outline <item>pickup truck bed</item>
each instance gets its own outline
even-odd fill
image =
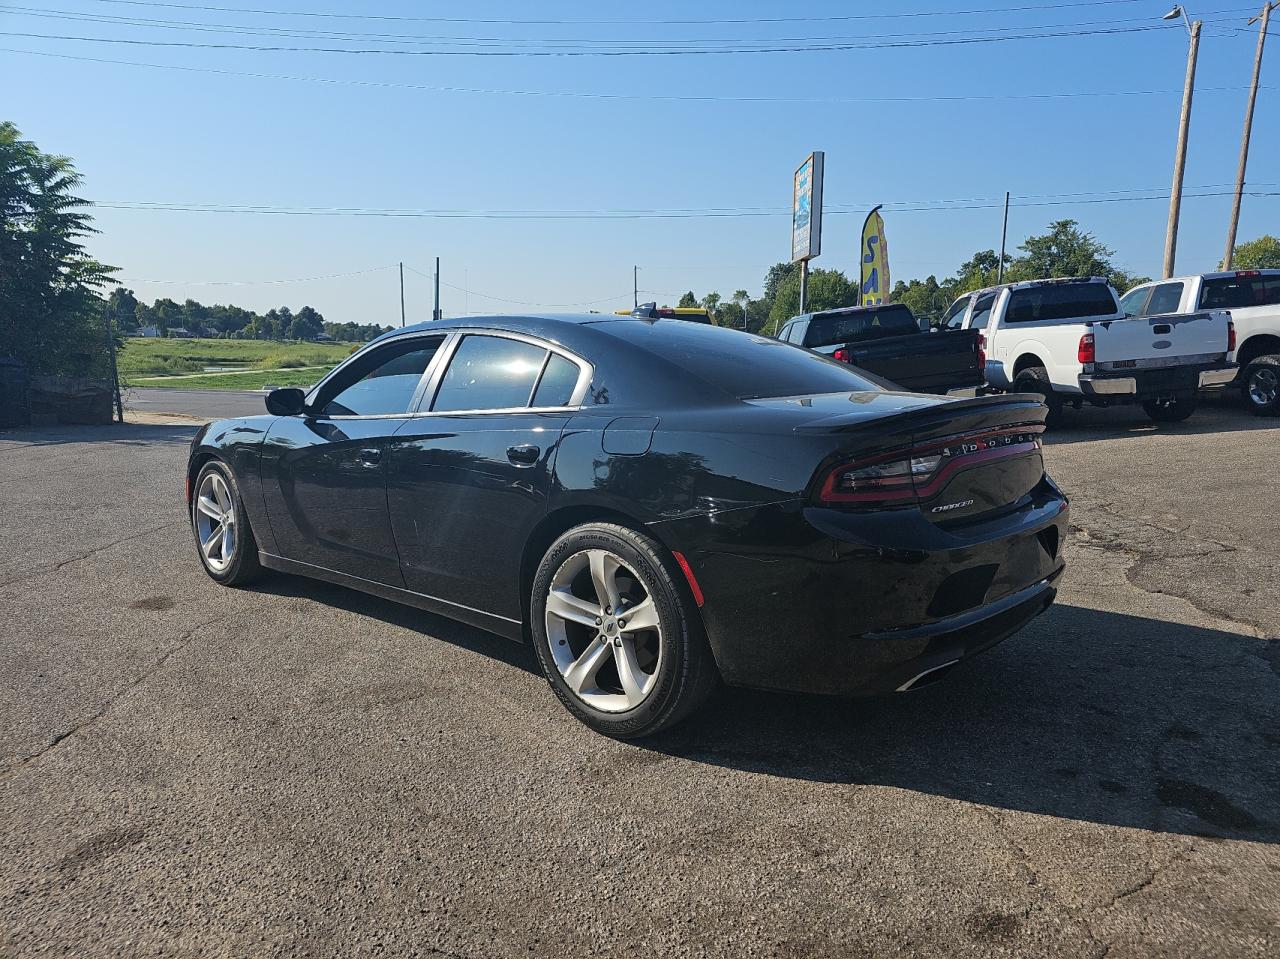
[[[982,334],[977,330],[927,332],[921,329],[908,307],[899,303],[886,306],[855,307],[802,315],[789,321],[779,334],[779,338],[808,348],[871,373],[907,391],[940,394],[975,391],[984,384]]]

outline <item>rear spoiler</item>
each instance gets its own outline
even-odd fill
[[[915,432],[920,430],[923,437],[929,435],[929,427],[945,423],[957,427],[950,432],[963,432],[971,427],[966,421],[972,419],[976,425],[998,410],[1007,415],[1006,423],[1044,423],[1046,408],[1040,395],[1035,393],[1009,393],[996,396],[986,396],[952,400],[909,410],[879,418],[868,420],[864,415],[835,413],[798,425],[793,431],[803,434],[877,431],[881,430]]]

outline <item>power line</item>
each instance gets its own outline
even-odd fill
[[[690,19],[642,19],[620,20],[592,19],[554,19],[464,18],[358,14],[217,6],[163,2],[159,0],[94,0],[100,3],[158,8],[272,16],[435,23],[462,23],[520,25],[702,25],[856,21],[929,17],[998,14],[1119,5],[1141,2],[1145,0],[1077,0],[1069,2],[943,11],[915,11],[891,13],[819,16]]]
[[[1026,101],[1112,97],[1168,96],[1181,95],[1181,90],[1131,90],[1020,94],[986,94],[923,96],[819,97],[635,94],[574,91],[554,91],[426,85],[385,81],[259,73],[182,65],[150,63],[13,48],[0,48],[0,52],[21,54],[74,61],[244,78],[419,91],[429,93],[632,101],[781,103],[801,103],[830,104],[986,101]],[[1197,93],[1242,92],[1246,87],[1209,87],[1199,89]]]
[[[470,295],[505,303],[517,305],[540,307],[579,306],[589,306],[620,299],[625,297],[625,293],[601,298],[594,300],[574,302],[544,303],[512,299],[496,296],[454,285],[441,280],[441,286]],[[406,269],[426,279],[433,279],[433,277],[407,264]]]
[[[397,268],[394,264],[362,270],[299,278],[256,280],[218,280],[208,281],[132,278],[118,278],[115,283],[156,284],[165,284],[199,286],[241,286],[285,284],[317,281],[371,274]]]
[[[0,32],[0,36],[106,44],[166,48],[287,52],[426,57],[610,57],[674,57],[679,56],[764,54],[906,49],[997,43],[1034,39],[1055,39],[1126,34],[1180,29],[1177,25],[1150,24],[1137,26],[1063,30],[1059,31],[945,39],[901,40],[884,43],[825,43],[806,45],[790,45],[664,49],[656,48],[591,50],[561,49],[552,50],[458,49],[415,50],[354,47],[289,46],[111,38],[9,31]]]
[[[290,216],[313,216],[501,220],[628,220],[750,218],[791,216],[790,211],[740,208],[674,210],[592,211],[514,211],[296,207],[232,205],[146,201],[105,201],[92,204],[95,208],[121,210]],[[1166,192],[1143,196],[1062,195],[1056,199],[1026,201],[1010,204],[1018,208],[1166,200],[1170,195]],[[919,201],[928,205],[900,206],[884,204],[887,213],[935,212],[993,209],[1001,207],[1003,202],[938,201]],[[826,211],[828,216],[863,215],[865,206],[849,209],[833,209]],[[1231,195],[1231,191],[1184,194],[1188,198],[1204,198]],[[1280,196],[1280,192],[1254,191],[1246,195],[1257,198]]]

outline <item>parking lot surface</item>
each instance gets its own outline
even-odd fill
[[[1275,463],[1280,426],[1218,402],[1180,426],[1156,426],[1129,409],[1076,413],[1045,450],[1050,470],[1074,500],[1069,564],[1057,605],[1021,633],[920,694],[862,702],[728,690],[700,717],[663,738],[632,746],[594,736],[556,704],[528,649],[461,625],[328,585],[276,575],[250,590],[221,589],[201,571],[182,509],[182,468],[192,427],[47,428],[0,435],[0,955],[407,955],[456,957],[618,955],[834,956],[1273,956],[1280,953],[1280,543]]]

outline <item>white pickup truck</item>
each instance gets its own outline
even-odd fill
[[[1224,385],[1234,379],[1237,369],[1226,358],[1233,346],[1230,315],[1220,310],[1143,319],[1126,317],[1109,282],[1100,278],[1071,278],[1019,282],[972,292],[954,302],[942,319],[946,329],[982,329],[987,385],[997,391],[1042,393],[1049,408],[1049,425],[1059,422],[1065,405],[1100,405],[1140,402],[1151,419],[1168,422],[1182,421],[1194,412],[1198,389]]]
[[[1280,269],[1212,273],[1180,277],[1144,284],[1127,292],[1119,301],[1127,316],[1135,317],[1161,317],[1170,313],[1220,309],[1229,311],[1235,327],[1236,349],[1227,357],[1239,367],[1238,382],[1248,408],[1257,415],[1280,415]]]

